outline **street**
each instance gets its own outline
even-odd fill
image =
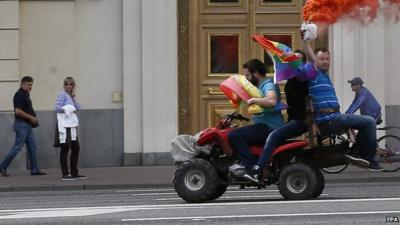
[[[92,190],[72,191],[1,192],[0,193],[0,224],[126,224],[245,224],[388,224],[385,219],[400,218],[400,182],[382,182],[378,183],[341,183],[327,184],[323,194],[317,200],[301,201],[284,201],[275,186],[259,190],[252,188],[241,190],[236,186],[230,187],[222,197],[212,202],[200,204],[189,204],[180,199],[171,187],[160,188]]]

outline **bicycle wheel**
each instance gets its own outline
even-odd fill
[[[379,166],[383,167],[385,172],[394,172],[400,170],[400,138],[394,135],[384,135],[377,140],[377,144],[376,161],[381,165]]]
[[[339,173],[343,171],[347,168],[349,164],[342,164],[344,165],[333,166],[331,167],[321,168],[322,171],[328,174],[334,174]],[[338,135],[331,137],[329,139],[323,140],[325,141],[329,141],[332,146],[338,145],[344,143],[345,141],[346,143],[348,138],[342,135]]]

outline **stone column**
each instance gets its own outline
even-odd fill
[[[384,80],[385,84],[386,118],[386,125],[395,126],[400,126],[400,90],[399,86],[400,82],[399,61],[400,43],[399,44],[400,30],[400,23],[394,23],[391,21],[385,23],[385,35],[384,39],[385,51],[385,63],[384,63],[386,75]],[[394,129],[389,133],[400,135],[400,130]]]
[[[169,152],[171,140],[178,134],[178,109],[177,64],[177,9],[176,0],[146,0],[142,2],[142,59],[143,109],[143,165],[157,165],[172,164],[172,159]]]
[[[357,75],[363,79],[366,87],[372,92],[382,106],[382,112],[385,113],[385,60],[384,41],[385,37],[384,22],[380,17],[375,22],[367,26],[357,24],[348,22],[341,22],[336,24],[331,28],[330,35],[330,49],[332,53],[331,58],[331,73],[339,100],[342,113],[346,110],[352,102],[355,95],[347,81]]]
[[[123,52],[124,70],[123,74],[124,89],[123,93],[124,97],[124,165],[163,165],[172,163],[169,151],[171,140],[178,134],[178,106],[177,77],[177,9],[175,0],[165,0],[161,1],[153,0],[139,1],[123,0]]]
[[[13,110],[12,98],[15,92],[19,85],[19,38],[19,1],[0,1],[0,88],[1,92],[0,97],[0,110]]]
[[[0,1],[0,122],[2,129],[0,133],[0,141],[2,150],[0,152],[0,161],[4,158],[8,151],[14,143],[14,139],[15,135],[12,128],[14,120],[13,106],[13,102],[12,100],[15,93],[19,86],[19,81],[20,77],[19,72],[20,62],[19,47],[19,37],[20,33],[19,18],[19,1]],[[10,166],[11,169],[26,169],[26,154],[24,153],[18,155]]]
[[[143,142],[143,120],[142,83],[142,13],[141,9],[142,1],[138,0],[134,1],[130,0],[123,0],[123,91],[124,113],[124,158],[123,165],[129,166],[142,164]]]

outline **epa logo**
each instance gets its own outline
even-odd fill
[[[399,217],[395,216],[391,217],[386,217],[386,222],[399,222]]]

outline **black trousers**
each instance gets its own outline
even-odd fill
[[[78,139],[78,137],[76,141],[72,141],[71,138],[70,134],[70,130],[71,129],[67,128],[67,139],[65,144],[61,144],[60,161],[62,173],[63,176],[70,174],[73,176],[75,176],[79,175],[78,166],[78,161],[80,148]],[[71,151],[69,163],[70,167],[70,171],[69,172],[68,161],[69,149],[71,149]]]

